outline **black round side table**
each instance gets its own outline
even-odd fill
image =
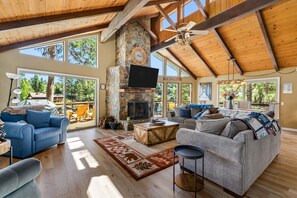
[[[174,148],[174,157],[175,159],[175,155],[181,157],[182,161],[182,171],[179,175],[175,175],[175,163],[173,160],[173,191],[175,191],[175,185],[182,189],[186,191],[195,192],[195,198],[197,193],[197,192],[202,190],[204,186],[204,150],[198,147],[190,145],[179,145]],[[184,172],[184,159],[188,159],[196,161],[195,162],[195,169],[193,174]],[[199,159],[203,159],[201,160],[202,166],[202,174],[201,176],[197,176],[197,160]]]

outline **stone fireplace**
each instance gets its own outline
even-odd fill
[[[132,21],[125,24],[116,34],[116,62],[117,66],[112,67],[108,68],[107,73],[107,115],[115,117],[116,120],[121,121],[126,121],[128,116],[132,120],[149,120],[153,115],[153,100],[154,92],[147,92],[144,90],[138,90],[128,89],[128,77],[130,65],[133,64],[131,57],[131,52],[134,47],[139,47],[143,48],[149,58],[143,66],[150,66],[150,37],[148,33],[141,27],[137,21]],[[143,22],[150,26],[150,19],[145,19],[144,17]]]
[[[149,117],[149,113],[148,102],[128,102],[128,116],[133,120],[139,120],[148,119]]]

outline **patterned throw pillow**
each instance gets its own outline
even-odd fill
[[[188,109],[180,108],[180,115],[179,113],[180,117],[191,118],[191,114],[190,109]]]
[[[197,120],[203,113],[204,112],[199,112],[192,117],[192,118]]]

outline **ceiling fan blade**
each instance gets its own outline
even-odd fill
[[[176,38],[176,36],[174,36],[166,40],[165,41],[165,42],[169,42],[171,40]]]
[[[206,35],[210,32],[207,30],[192,30],[188,32],[191,34],[195,34],[202,35]]]
[[[179,32],[177,30],[169,29],[164,29],[164,31],[175,32]]]
[[[185,29],[186,27],[187,30],[191,30],[196,24],[195,22],[191,21],[186,25]]]

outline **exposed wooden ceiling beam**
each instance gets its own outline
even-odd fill
[[[116,7],[98,8],[99,9],[86,10],[75,12],[66,13],[54,15],[38,17],[11,21],[5,22],[0,23],[0,31],[26,27],[36,25],[44,24],[66,20],[81,18],[86,17],[98,16],[112,13],[116,13],[120,12],[124,10],[124,6],[114,6]],[[160,0],[158,1],[151,1],[147,3],[144,7],[148,7],[157,5],[161,4],[172,3],[176,3],[179,1],[177,0]]]
[[[175,58],[177,62],[186,69],[189,74],[196,80],[197,78],[197,76],[193,73],[192,72],[178,57],[173,53],[173,51],[168,48],[165,49],[169,52],[170,55],[174,57],[174,60]]]
[[[244,72],[243,71],[239,65],[231,50],[230,49],[223,39],[221,35],[218,30],[214,29],[213,32],[216,37],[223,48],[229,57],[229,58],[233,58],[235,59],[234,63],[236,71],[241,75],[243,75]]]
[[[108,28],[103,30],[101,34],[101,42],[105,42],[120,28],[129,20],[140,10],[145,6],[145,4],[149,2],[149,0],[129,0],[125,5],[125,7],[123,11],[118,13],[112,20],[109,25]]]
[[[156,7],[161,14],[169,23],[174,30],[177,30],[175,23],[173,21],[166,12],[160,5],[156,5]]]
[[[59,39],[71,36],[85,33],[90,32],[98,31],[108,27],[108,24],[103,24],[101,25],[93,26],[80,29],[67,32],[63,33],[56,34],[48,36],[42,37],[24,41],[19,42],[11,44],[5,45],[0,46],[0,53],[9,50],[19,48],[27,46],[45,42],[47,41]]]
[[[194,30],[208,30],[216,28],[227,24],[240,18],[257,11],[267,7],[275,3],[280,0],[247,0],[227,10],[212,17],[207,20],[196,25],[191,29]],[[159,49],[165,48],[175,43],[175,40],[171,40],[166,42],[164,41],[151,47],[151,52],[156,51]]]
[[[275,53],[271,45],[271,42],[267,32],[267,30],[265,26],[265,23],[259,10],[258,12],[257,10],[256,14],[258,22],[260,26],[261,31],[266,45],[267,49],[272,61],[273,66],[275,70],[275,71],[279,71],[279,67],[275,56]]]
[[[216,79],[217,75],[207,63],[205,59],[201,56],[201,54],[194,45],[192,42],[190,45],[189,45],[191,49],[195,54],[198,58],[203,64],[205,67],[211,74],[213,76],[214,76]]]
[[[151,28],[147,26],[142,20],[139,20],[137,21],[139,25],[143,27],[143,29],[145,29],[147,31],[151,38],[157,42],[159,41],[158,36],[150,29]]]
[[[233,58],[235,59],[234,64],[237,71],[239,73],[242,75],[243,75],[243,72],[241,68],[229,47],[227,46],[225,41],[224,41],[222,37],[216,28],[214,28],[213,31],[220,44],[223,48],[229,57],[229,59]],[[200,12],[205,19],[209,19],[208,14],[208,13],[203,7],[200,1],[201,0],[195,0],[196,3],[198,7]]]

